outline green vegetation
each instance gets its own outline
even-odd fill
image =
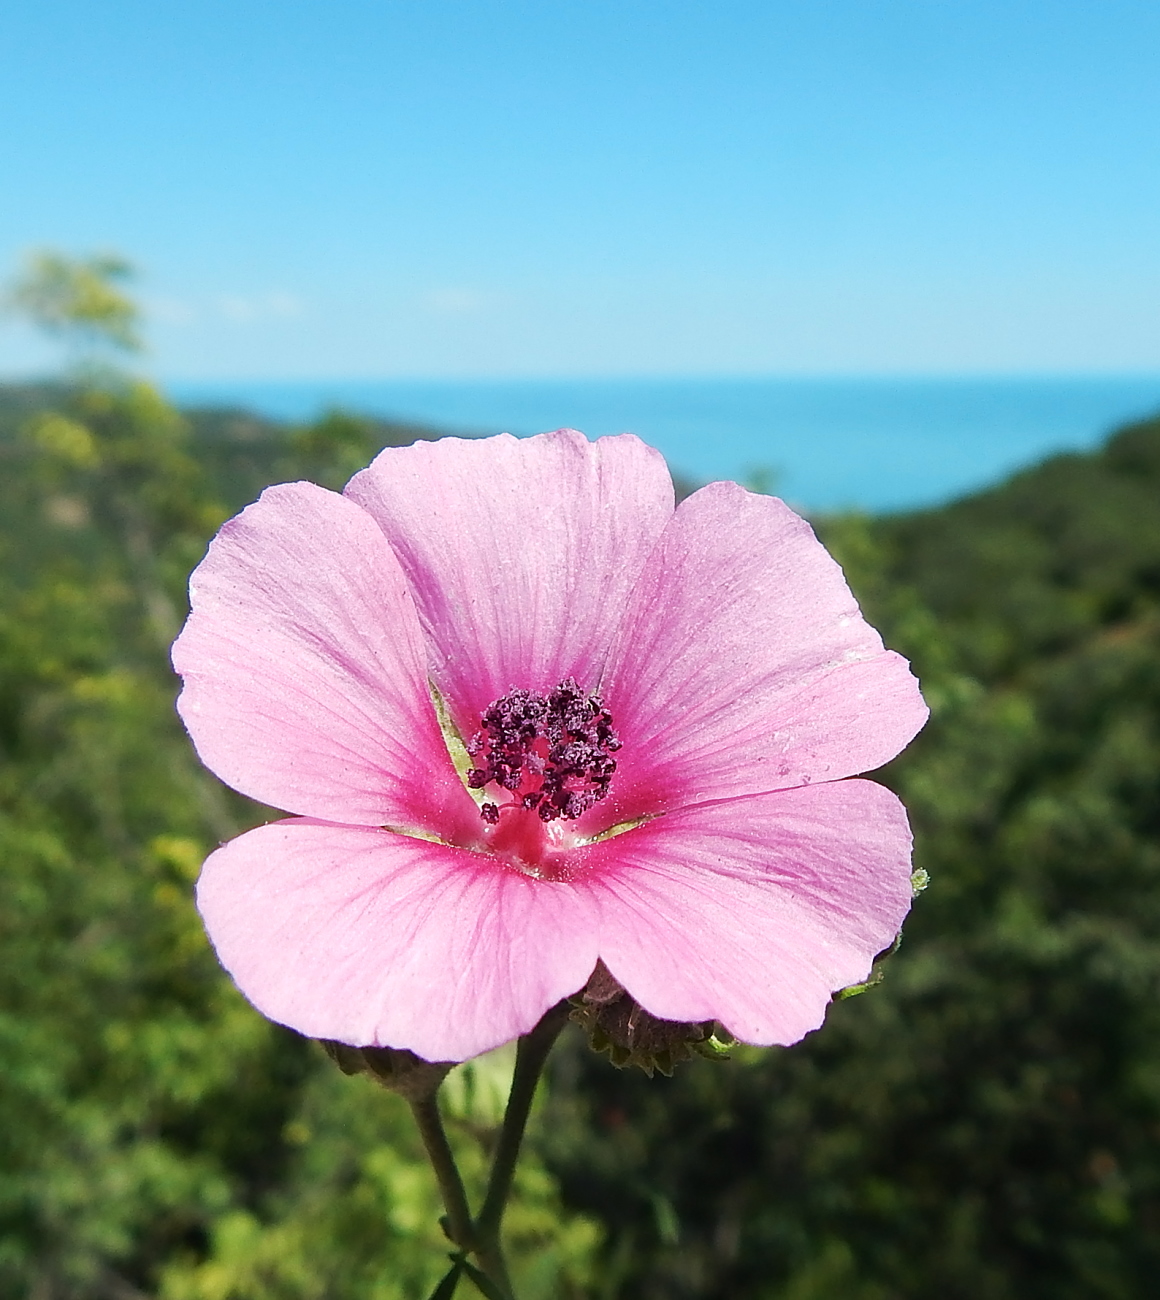
[[[169,1300],[392,1300],[426,1295],[447,1266],[439,1199],[405,1102],[362,1078],[344,1077],[316,1046],[264,1021],[246,1005],[216,965],[192,905],[192,883],[213,844],[273,815],[225,790],[200,768],[176,718],[166,650],[185,613],[185,580],[217,525],[269,480],[304,477],[340,484],[390,437],[409,442],[416,432],[334,414],[303,430],[282,429],[234,412],[206,412],[185,420],[147,385],[108,378],[83,384],[0,389],[0,851],[5,888],[0,927],[0,1295],[50,1300],[159,1296]],[[583,1293],[598,1235],[594,1223],[561,1209],[554,1183],[534,1160],[524,1162],[508,1232],[524,1294],[546,1298]],[[464,1175],[482,1185],[484,1148],[500,1117],[511,1061],[502,1053],[456,1071],[445,1092]]]
[[[893,518],[821,521],[874,622],[916,665],[936,714],[928,730],[882,777],[902,793],[915,819],[918,862],[932,877],[880,987],[833,1007],[826,1027],[798,1048],[682,1065],[671,1080],[615,1070],[571,1034],[560,1047],[509,1222],[522,1295],[779,1300],[1081,1300],[1149,1295],[1160,1263],[1160,420],[1120,432],[1098,454],[1057,458],[999,488],[941,510]],[[200,769],[176,720],[165,648],[185,613],[185,579],[217,525],[270,481],[306,477],[337,487],[382,445],[429,434],[337,413],[297,430],[234,411],[177,413],[150,387],[89,368],[68,384],[0,387],[0,1056],[0,1295],[42,1300],[422,1300],[447,1264],[436,1191],[402,1100],[335,1069],[316,1046],[265,1022],[240,999],[211,956],[191,904],[191,880],[211,845],[273,814],[231,794]],[[446,1096],[465,1173],[478,1182],[511,1060],[501,1053],[452,1073]],[[84,301],[61,308],[87,330]]]
[[[941,510],[889,519],[824,520],[821,532],[844,563],[872,621],[915,663],[936,716],[915,744],[882,774],[912,810],[919,863],[932,879],[878,988],[832,1009],[825,1029],[790,1051],[740,1051],[731,1067],[688,1067],[667,1081],[619,1075],[576,1052],[557,1063],[549,1156],[569,1203],[602,1217],[622,1294],[643,1297],[776,1297],[781,1300],[881,1300],[938,1295],[953,1300],[1121,1300],[1150,1294],[1160,1273],[1160,419],[1122,431],[1095,455],[1058,457],[999,488]]]
[[[143,346],[139,333],[140,312],[134,300],[120,287],[133,279],[134,270],[131,264],[116,254],[103,254],[76,261],[47,250],[28,256],[22,273],[6,296],[10,307],[75,350],[76,358],[87,360],[105,350],[136,352]]]

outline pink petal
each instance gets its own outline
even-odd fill
[[[577,852],[575,865],[600,908],[600,954],[610,970],[645,1009],[662,1018],[681,1021],[719,1020],[744,1042],[792,1044],[822,1023],[831,992],[866,979],[874,956],[891,944],[910,905],[910,835],[903,806],[892,793],[870,781],[852,780],[720,802],[673,813]]]
[[[585,690],[596,687],[625,602],[673,509],[672,485],[662,457],[633,436],[601,438],[593,444],[573,430],[518,440],[508,435],[481,440],[446,439],[386,450],[348,484],[345,494],[375,516],[403,565],[431,647],[431,670],[464,730],[474,731],[482,710],[516,686],[544,692],[572,675]]]
[[[568,885],[532,879],[485,855],[379,830],[291,819],[258,828],[223,846],[206,861],[198,888],[198,905],[220,960],[249,1000],[264,1014],[307,1035],[351,1043],[409,1048],[429,1060],[465,1060],[530,1030],[548,1008],[583,985],[596,962],[596,931],[591,901]]]
[[[679,506],[638,583],[601,690],[624,744],[604,816],[614,820],[691,803],[836,779],[875,768],[897,754],[920,729],[928,713],[905,659],[884,649],[878,634],[864,621],[836,563],[815,538],[808,524],[777,499],[752,494],[731,483],[712,483]]]
[[[223,780],[245,794],[289,811],[352,823],[438,829],[445,835],[478,824],[478,815],[452,765],[427,688],[423,639],[401,569],[375,522],[348,499],[308,483],[275,486],[221,530],[190,580],[192,614],[173,648],[173,664],[185,680],[178,707],[203,761]]]

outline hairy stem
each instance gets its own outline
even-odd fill
[[[464,1251],[471,1251],[474,1245],[475,1231],[463,1183],[443,1125],[435,1093],[411,1099],[410,1105],[434,1171],[447,1214],[448,1234],[455,1245]]]
[[[554,1043],[568,1019],[569,1005],[566,999],[549,1010],[533,1030],[519,1040],[511,1090],[494,1158],[484,1203],[475,1225],[479,1252],[485,1250],[502,1262],[500,1228],[511,1190],[515,1169],[529,1114],[541,1072]]]
[[[530,1110],[544,1064],[569,1015],[569,1005],[566,999],[549,1010],[533,1030],[519,1040],[511,1089],[480,1215],[472,1220],[464,1186],[442,1122],[435,1093],[408,1099],[433,1168],[447,1213],[447,1233],[464,1257],[474,1255],[481,1271],[500,1295],[515,1300],[501,1243],[500,1231]]]

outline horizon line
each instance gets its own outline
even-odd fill
[[[159,374],[127,365],[121,373],[150,381],[160,387],[336,386],[357,385],[516,385],[677,383],[818,382],[923,382],[1115,380],[1160,380],[1160,364],[1153,368],[1141,367],[988,369],[770,370],[587,372],[419,374],[269,375],[213,376]],[[30,371],[0,371],[1,385],[44,384],[69,379],[66,366],[55,369]]]
[[[305,386],[370,384],[395,385],[445,384],[454,385],[495,385],[656,383],[777,382],[830,382],[1018,380],[1160,379],[1160,363],[1153,367],[920,369],[746,370],[658,370],[624,371],[419,374],[265,375],[229,376],[153,375],[154,381],[163,386],[301,385]]]

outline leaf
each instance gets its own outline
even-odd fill
[[[466,1261],[460,1258],[455,1260],[452,1267],[439,1283],[430,1296],[428,1300],[451,1300],[455,1292]]]

